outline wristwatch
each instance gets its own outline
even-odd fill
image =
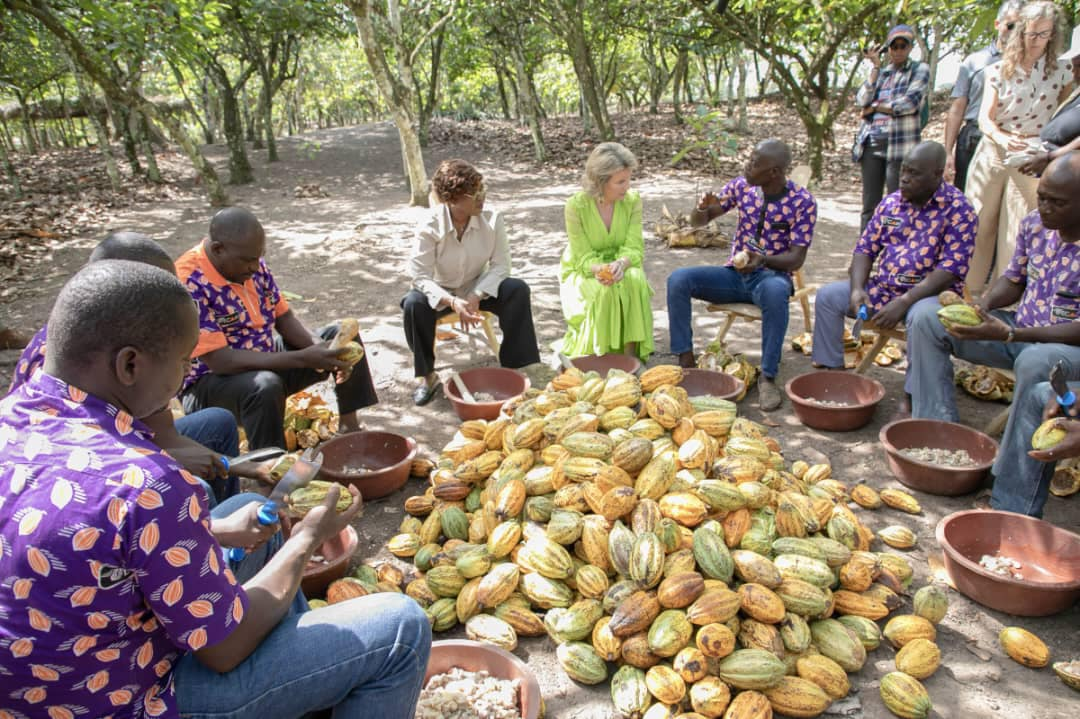
[[[1007,335],[1005,339],[1005,343],[1012,343],[1015,338],[1015,327],[1010,327]]]

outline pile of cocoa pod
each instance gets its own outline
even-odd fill
[[[395,556],[413,561],[415,576],[386,570],[427,611],[436,632],[464,624],[467,637],[513,650],[519,637],[549,636],[557,645],[557,660],[570,679],[591,685],[609,681],[616,711],[636,719],[719,717],[817,716],[849,692],[848,672],[857,672],[883,640],[897,649],[896,670],[881,679],[881,698],[898,717],[926,717],[932,702],[919,680],[932,675],[940,662],[935,625],[945,614],[948,600],[940,587],[928,586],[915,593],[913,612],[894,616],[881,629],[877,623],[901,608],[914,571],[903,554],[879,550],[878,542],[899,548],[913,547],[915,535],[903,526],[884,527],[877,535],[859,518],[863,511],[887,507],[912,514],[922,511],[914,497],[902,491],[848,485],[832,477],[829,464],[788,463],[764,427],[737,416],[734,403],[686,396],[679,367],[663,364],[636,376],[613,370],[605,378],[571,369],[507,405],[497,421],[465,421],[430,471],[430,489],[404,503],[408,516],[387,546]],[[396,588],[365,567],[366,580],[350,578],[348,590],[331,586],[332,599]]]

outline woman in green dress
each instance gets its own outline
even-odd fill
[[[631,174],[638,164],[634,155],[621,144],[606,141],[595,148],[585,165],[584,190],[569,198],[564,209],[569,242],[561,258],[560,295],[567,331],[557,349],[569,356],[626,352],[645,361],[654,349],[650,300],[652,292],[643,270],[642,204],[638,192],[629,190]]]

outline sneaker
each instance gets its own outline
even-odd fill
[[[768,412],[776,410],[781,406],[783,398],[782,392],[773,379],[763,377],[758,381],[759,393],[759,406],[762,411]]]

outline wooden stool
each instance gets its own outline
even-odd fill
[[[748,321],[761,321],[761,309],[755,305],[746,303],[707,304],[707,312],[726,312],[726,317],[716,337],[717,341],[722,342],[736,319],[741,318]],[[812,322],[809,299],[817,287],[804,285],[801,269],[793,272],[793,280],[794,292],[788,302],[797,302],[801,305],[804,322],[804,328],[807,333],[812,333]]]
[[[485,336],[488,345],[497,357],[500,350],[500,344],[494,332],[492,324],[492,319],[494,315],[490,312],[484,311],[480,311],[483,318],[480,324]],[[441,326],[448,325],[456,331],[461,331],[456,329],[460,322],[460,319],[457,313],[452,312],[438,318],[436,322],[436,331]],[[473,336],[469,334],[470,338]]]
[[[874,332],[877,336],[869,352],[863,356],[855,368],[855,372],[861,374],[872,366],[876,357],[884,348],[891,338],[906,343],[906,332],[902,325],[889,329],[877,329],[871,321],[864,322],[863,332]]]

